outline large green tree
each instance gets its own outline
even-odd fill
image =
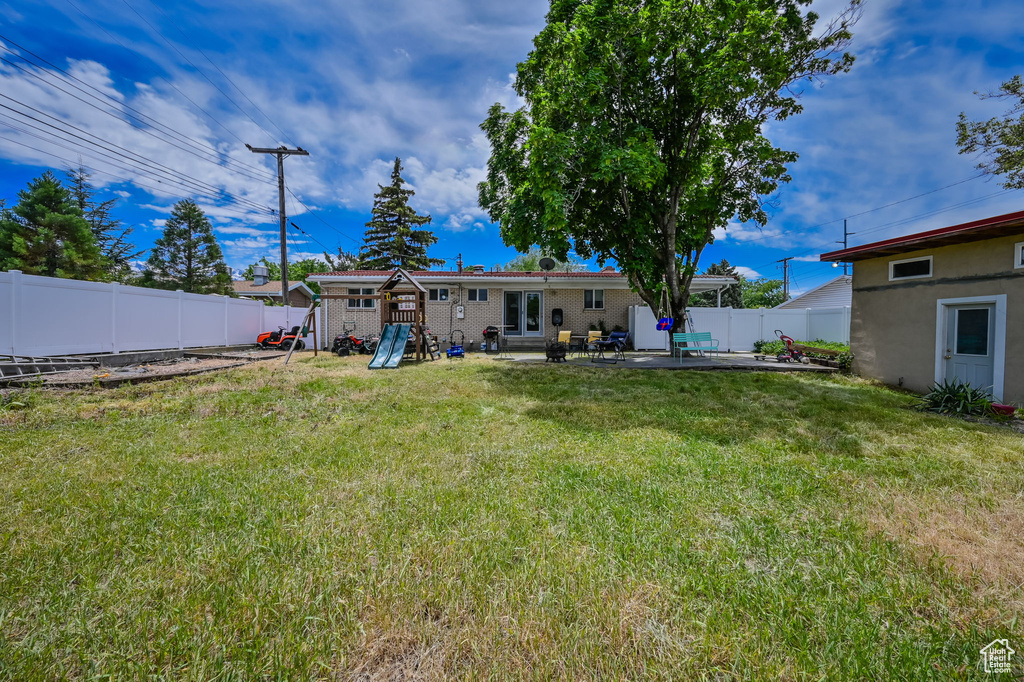
[[[132,261],[140,257],[144,251],[137,248],[131,239],[133,228],[124,226],[118,218],[114,217],[112,211],[118,199],[113,198],[97,202],[95,189],[91,182],[91,175],[86,168],[80,166],[66,170],[67,185],[76,205],[88,223],[104,260],[108,278],[117,281],[126,281],[133,278]]]
[[[656,310],[671,314],[679,330],[701,254],[715,232],[735,219],[763,224],[768,220],[761,200],[789,178],[787,167],[798,155],[772,145],[764,126],[801,112],[796,89],[801,83],[850,69],[854,57],[843,53],[860,1],[853,0],[840,16],[818,32],[818,15],[806,10],[811,0],[551,0],[545,29],[534,39],[534,50],[518,68],[514,86],[526,105],[511,113],[496,103],[482,126],[492,146],[487,178],[479,187],[480,204],[501,227],[503,241],[524,251],[534,243],[563,258],[571,248],[582,258],[615,259],[641,297]]]
[[[743,276],[724,258],[721,262],[712,264],[705,270],[704,274],[720,276],[736,277],[737,283],[722,289],[720,293],[721,306],[737,309],[745,308],[742,290]],[[689,306],[712,307],[718,306],[719,292],[715,291],[708,291],[691,295]]]
[[[375,194],[371,220],[365,224],[366,228],[364,243],[359,256],[361,269],[386,270],[399,267],[409,270],[422,270],[445,261],[431,258],[427,255],[427,247],[436,243],[438,239],[432,232],[421,228],[432,221],[431,215],[419,215],[408,203],[415,192],[405,186],[405,180],[401,177],[402,168],[400,159],[396,157],[391,177],[391,185],[378,185],[380,191]]]
[[[1002,99],[1012,101],[1011,107],[1004,116],[978,122],[971,121],[961,112],[957,126],[958,137],[957,141],[961,154],[981,152],[988,159],[977,166],[986,173],[1005,176],[1004,187],[1008,189],[1024,189],[1024,81],[1020,74],[1001,85],[999,92],[980,95],[982,99]]]
[[[0,211],[0,270],[18,269],[28,274],[87,280],[101,279],[104,274],[104,264],[99,247],[87,221],[69,191],[51,171],[46,171],[43,175],[31,181],[26,189],[19,192],[18,202],[13,208]]]
[[[783,280],[779,279],[759,279],[755,280],[743,280],[741,284],[743,307],[751,309],[760,308],[773,308],[784,303],[787,299],[785,292]]]
[[[186,292],[206,294],[211,293],[232,294],[230,271],[225,263],[210,222],[201,209],[190,198],[176,203],[165,225],[162,236],[154,243],[141,283],[158,288],[180,289]]]

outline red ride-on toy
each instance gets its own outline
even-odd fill
[[[777,362],[799,362],[803,364],[809,364],[811,359],[795,346],[795,341],[793,338],[783,334],[781,330],[775,330],[775,334],[780,340],[784,342],[786,346],[786,350],[777,355]]]
[[[264,349],[274,349],[287,350],[291,349],[294,343],[296,350],[302,350],[306,347],[304,342],[300,337],[301,326],[294,326],[287,333],[283,327],[279,327],[277,332],[265,332],[259,335],[256,342]]]

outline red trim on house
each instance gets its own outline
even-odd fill
[[[826,253],[820,256],[820,261],[851,262],[876,257],[904,253],[921,249],[992,238],[1024,232],[1024,211],[1002,215],[919,233]]]
[[[624,274],[616,271],[584,272],[502,271],[495,271],[475,272],[465,270],[461,272],[451,271],[415,271],[408,273],[415,278],[446,278],[457,277],[502,278],[506,277],[511,278],[527,277],[532,278],[577,278],[581,279],[598,278],[625,278]],[[393,270],[355,270],[347,271],[319,273],[307,275],[311,277],[387,277],[392,274]],[[695,278],[721,278],[717,275],[695,275]]]

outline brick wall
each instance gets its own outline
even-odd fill
[[[524,291],[543,291],[542,338],[554,338],[556,329],[551,325],[551,311],[557,307],[563,310],[564,323],[561,329],[583,334],[602,320],[609,332],[617,325],[628,331],[628,306],[642,304],[639,295],[627,289],[604,289],[604,310],[584,310],[584,289],[532,289],[524,288]],[[489,288],[487,302],[467,301],[466,289],[457,286],[449,286],[450,301],[428,301],[426,307],[427,325],[433,333],[442,338],[447,338],[452,330],[463,330],[467,342],[474,341],[477,349],[481,341],[483,329],[489,325],[503,325],[502,288]],[[327,324],[322,345],[330,345],[330,340],[342,332],[342,322],[355,321],[355,336],[381,333],[379,309],[348,309],[346,300],[326,300]],[[348,285],[323,285],[324,294],[348,294]],[[455,306],[464,305],[464,318],[456,317]]]

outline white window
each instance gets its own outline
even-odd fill
[[[376,299],[347,299],[347,307],[351,309],[366,308],[376,308]],[[376,291],[372,288],[348,288],[348,295],[374,295]]]
[[[486,302],[488,299],[488,289],[467,289],[467,300],[471,302]]]
[[[429,289],[429,301],[449,301],[449,289],[445,288],[439,288],[437,289]]]
[[[588,289],[584,291],[584,310],[599,310],[604,309],[604,289]]]
[[[932,255],[927,257],[890,261],[889,266],[889,281],[924,278],[928,278],[932,276]]]
[[[1014,265],[1015,269],[1024,268],[1024,242],[1020,242],[1015,245],[1015,256]]]

